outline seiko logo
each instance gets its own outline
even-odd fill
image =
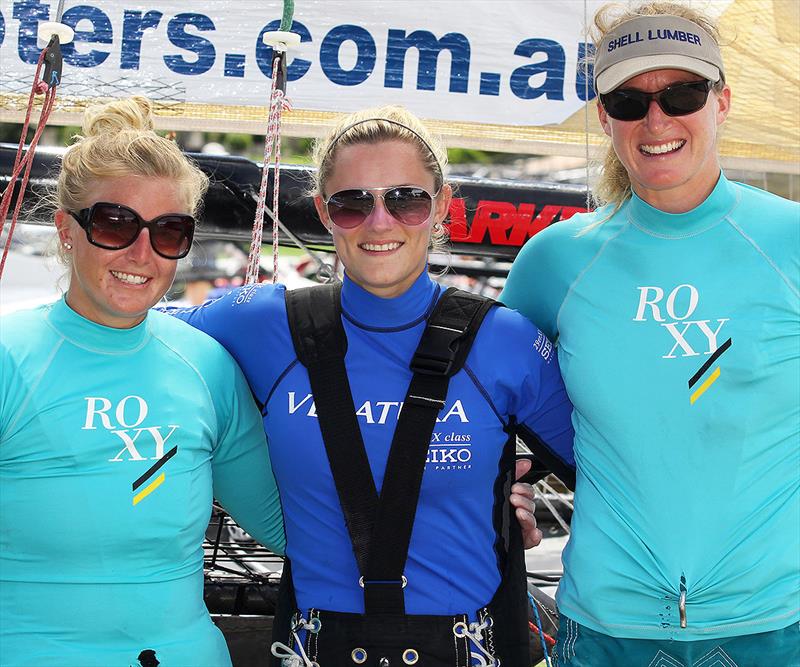
[[[120,438],[124,447],[108,462],[131,461],[156,460],[163,457],[166,443],[179,427],[178,425],[156,426],[140,426],[146,419],[148,412],[148,405],[141,396],[130,395],[123,398],[114,406],[110,399],[103,397],[85,397],[86,404],[86,417],[82,430],[96,430],[96,419],[103,428]],[[139,449],[149,455],[152,451],[152,456],[143,456]]]
[[[356,410],[356,415],[362,418],[369,424],[386,424],[388,420],[396,421],[402,409],[402,402],[392,401],[366,401]],[[302,409],[307,417],[317,417],[316,410],[312,393],[307,393],[298,401],[296,392],[289,391],[288,396],[288,409],[290,416]],[[456,400],[443,409],[444,415],[437,418],[437,422],[447,422],[450,418],[464,423],[470,423],[461,400]]]
[[[706,319],[689,319],[697,308],[699,301],[698,289],[689,284],[681,284],[672,289],[664,300],[665,292],[660,286],[644,286],[636,288],[640,291],[636,315],[632,320],[638,322],[647,322],[649,316],[670,334],[672,346],[662,357],[666,359],[713,354],[718,348],[718,338],[721,330],[729,318],[722,318],[714,320]]]

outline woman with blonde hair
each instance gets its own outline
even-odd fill
[[[571,409],[549,341],[526,318],[474,295],[447,293],[427,272],[428,247],[442,236],[452,193],[445,177],[446,153],[417,118],[398,106],[360,111],[343,119],[316,148],[315,205],[345,268],[344,283],[287,292],[282,286],[254,285],[179,315],[221,341],[239,362],[261,407],[286,519],[288,561],[272,650],[275,665],[337,667],[341,665],[455,667],[475,664],[521,666],[530,662],[525,575],[521,535],[509,494],[514,489],[515,434],[525,437],[536,454],[568,483],[573,475]]]
[[[188,253],[207,178],[174,144],[153,132],[150,103],[144,98],[134,98],[87,110],[82,135],[65,154],[57,186],[55,219],[61,255],[69,269],[69,286],[63,298],[53,304],[4,317],[0,324],[0,661],[5,666],[230,666],[227,644],[203,605],[203,540],[214,495],[253,537],[280,553],[285,543],[281,511],[259,414],[240,369],[218,343],[176,319],[150,310],[164,295],[175,277],[177,261]]]
[[[629,10],[615,6],[600,9],[594,75],[600,123],[612,142],[597,191],[603,207],[552,226],[531,240],[516,259],[501,299],[539,324],[556,342],[566,385],[575,406],[577,481],[571,537],[563,556],[565,572],[557,594],[561,620],[556,656],[559,667],[769,665],[800,664],[800,486],[798,482],[798,444],[800,437],[800,286],[800,208],[797,204],[727,179],[721,170],[716,142],[732,103],[716,28],[709,18],[678,2],[650,2]]]

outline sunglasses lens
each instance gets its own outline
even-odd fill
[[[384,202],[387,209],[390,214],[404,224],[413,226],[421,224],[428,220],[432,211],[432,199],[430,194],[422,188],[414,187],[398,187],[386,192],[384,196]]]
[[[709,87],[705,81],[688,83],[668,88],[662,94],[660,100],[661,106],[665,113],[671,116],[678,116],[691,114],[699,110],[705,105],[708,95]]]
[[[130,245],[138,233],[139,227],[137,216],[131,211],[121,207],[106,205],[95,205],[92,210],[90,233],[92,242],[106,249],[120,249]]]
[[[194,219],[187,215],[167,215],[156,219],[150,229],[150,238],[154,250],[164,257],[170,259],[179,259],[187,255],[192,242],[194,227]]]
[[[670,116],[682,116],[697,112],[705,105],[710,89],[710,81],[696,81],[673,85],[656,93],[646,93],[636,90],[619,89],[599,96],[604,108],[609,116],[615,119],[625,121],[641,120],[647,115],[651,100],[655,99],[664,113]]]
[[[647,95],[639,91],[633,90],[615,90],[606,94],[600,96],[603,107],[609,116],[615,119],[625,121],[640,120],[646,116],[649,108],[649,100]]]
[[[333,223],[342,228],[353,228],[364,222],[371,212],[374,206],[374,195],[368,191],[354,189],[337,192],[330,197],[327,204],[328,215]]]

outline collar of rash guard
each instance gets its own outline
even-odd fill
[[[63,297],[53,304],[47,319],[49,324],[61,335],[75,345],[87,350],[110,354],[119,353],[128,353],[136,350],[143,346],[150,339],[149,313],[141,323],[134,327],[126,329],[113,328],[101,325],[85,318],[71,308]]]
[[[438,284],[433,281],[425,269],[407,291],[397,297],[385,298],[374,295],[356,284],[345,274],[342,291],[342,305],[344,316],[353,323],[362,328],[374,330],[400,330],[412,327],[424,320],[432,309],[440,290]]]

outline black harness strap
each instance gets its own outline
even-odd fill
[[[286,300],[292,337],[299,360],[307,367],[326,451],[365,590],[365,609],[367,614],[404,614],[403,576],[430,439],[439,411],[444,407],[450,378],[462,368],[483,318],[496,303],[489,299],[451,288],[446,291],[435,306],[410,365],[413,374],[393,437],[380,497],[378,498],[357,420],[344,362],[347,344],[341,320],[340,287],[322,286],[286,292]]]
[[[378,503],[378,496],[363,443],[344,361],[347,348],[347,341],[341,320],[341,283],[304,288],[286,292],[287,315],[293,342],[299,360],[307,369],[321,431],[338,496],[341,504],[359,570],[363,574],[366,568],[371,534]]]

